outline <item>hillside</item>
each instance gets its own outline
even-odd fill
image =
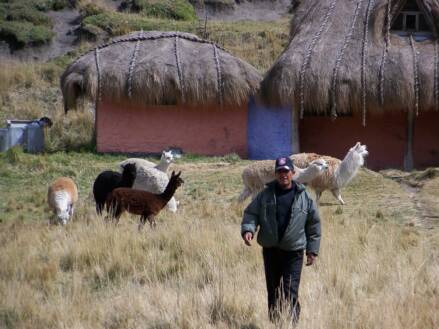
[[[207,31],[203,30],[205,21],[226,21],[230,22],[249,21],[261,22],[279,20],[288,15],[291,0],[269,0],[243,1],[215,0],[206,1],[190,0],[170,0],[159,2],[151,0],[103,0],[95,1],[81,0],[73,1],[58,0],[54,2],[49,0],[41,0],[37,2],[31,2],[27,0],[14,0],[10,2],[0,2],[0,58],[11,59],[46,61],[65,54],[79,46],[81,42],[102,42],[111,37],[142,28],[146,30],[155,29],[162,30],[175,29],[191,32],[202,30],[204,36],[208,33],[218,34],[220,26],[213,26]],[[123,30],[115,28],[113,24],[126,24]]]

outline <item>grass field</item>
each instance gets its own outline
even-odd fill
[[[287,321],[275,325],[269,324],[266,313],[266,296],[260,248],[256,244],[249,248],[244,246],[239,235],[239,226],[244,206],[236,204],[235,200],[241,189],[240,173],[247,162],[232,156],[217,158],[185,156],[173,165],[173,169],[181,170],[185,183],[176,196],[180,203],[179,211],[175,214],[163,211],[157,219],[158,225],[154,231],[147,227],[140,234],[137,230],[138,217],[124,214],[119,225],[104,224],[102,219],[96,216],[90,193],[94,178],[103,169],[115,169],[123,156],[98,155],[91,153],[57,153],[42,155],[30,155],[14,150],[0,157],[0,307],[0,328],[288,328]],[[330,194],[324,194],[320,209],[323,223],[323,236],[320,256],[316,265],[303,271],[300,295],[303,312],[298,328],[439,328],[439,228],[425,229],[422,225],[422,215],[407,192],[397,182],[367,170],[362,171],[342,193],[346,206],[338,206]],[[65,227],[47,225],[49,216],[46,204],[47,187],[51,180],[60,175],[71,176],[79,185],[80,199],[73,222]],[[426,181],[418,197],[426,202],[437,202],[436,177]]]

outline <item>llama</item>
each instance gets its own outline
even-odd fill
[[[241,193],[238,199],[238,202],[242,202],[250,196],[255,197],[257,193],[263,189],[265,185],[275,179],[274,166],[274,162],[271,160],[265,160],[263,161],[258,161],[253,163],[244,169],[242,173],[242,179],[244,184],[244,188]],[[311,161],[307,167],[303,169],[295,165],[294,168],[295,173],[293,177],[293,180],[301,184],[309,182],[326,170],[328,169],[328,165],[324,159],[316,159]]]
[[[121,187],[132,187],[136,177],[136,168],[135,164],[127,163],[123,168],[122,174],[117,172],[108,170],[103,172],[98,175],[94,182],[93,187],[93,191],[94,197],[96,204],[96,211],[98,215],[101,215],[107,198],[110,193],[116,188]]]
[[[130,158],[120,163],[120,166],[129,163],[135,163],[137,168],[137,177],[134,183],[133,188],[142,190],[153,193],[162,193],[168,184],[169,178],[160,172],[166,173],[171,163],[181,156],[178,154],[174,155],[172,151],[163,151],[161,156],[160,163],[156,165],[156,164],[147,160],[138,158]],[[172,212],[177,212],[178,200],[177,202],[173,196],[167,205],[168,210]]]
[[[175,161],[175,159],[179,158],[180,156],[179,154],[175,154],[174,155],[172,151],[162,151],[160,162],[157,164],[147,160],[139,158],[130,158],[120,162],[119,166],[120,166],[122,170],[125,165],[129,163],[133,163],[135,164],[137,168],[144,167],[153,167],[157,169],[166,173],[171,163]]]
[[[316,199],[317,205],[322,194],[325,190],[330,190],[335,198],[339,201],[341,205],[344,205],[345,203],[340,194],[340,189],[346,186],[355,176],[358,172],[359,168],[364,165],[364,159],[369,154],[366,148],[366,145],[362,145],[358,141],[348,152],[342,161],[338,159],[328,156],[323,156],[312,153],[303,153],[292,155],[291,158],[300,165],[308,163],[317,157],[325,159],[328,163],[329,167],[322,175],[318,175],[316,178],[309,182],[308,186],[314,190],[316,194]]]
[[[53,211],[57,218],[59,223],[63,225],[66,225],[73,215],[74,206],[78,199],[78,191],[77,187],[75,183],[71,178],[65,177],[60,177],[51,183],[48,189],[48,200],[49,208]]]
[[[159,194],[165,191],[167,185],[169,182],[169,178],[167,174],[155,168],[147,167],[138,167],[137,170],[137,176],[135,181],[133,185],[133,188],[156,194]],[[168,210],[175,213],[177,210],[178,203],[173,196],[167,205]]]
[[[139,230],[141,230],[147,219],[152,227],[155,227],[156,223],[155,218],[158,214],[165,206],[173,196],[177,188],[181,186],[184,182],[180,177],[181,171],[177,174],[173,171],[165,190],[160,194],[155,194],[141,190],[126,188],[115,188],[106,200],[106,206],[108,211],[116,221],[118,221],[123,212],[127,211],[132,214],[141,215],[140,219]]]

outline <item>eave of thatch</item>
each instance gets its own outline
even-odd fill
[[[437,39],[439,28],[439,0],[416,0],[431,26],[435,39],[421,42],[413,42],[407,37],[401,37],[390,32],[390,24],[404,4],[406,0],[357,0],[353,1],[341,0],[311,0],[301,2],[295,9],[290,32],[290,43],[263,79],[260,91],[264,99],[274,104],[292,104],[303,113],[336,115],[341,113],[362,112],[364,117],[367,111],[409,110],[418,111],[438,109],[439,101],[438,45]]]
[[[143,106],[178,104],[193,106],[217,104],[228,106],[240,105],[246,102],[249,96],[257,92],[261,78],[256,69],[244,61],[230,54],[222,48],[211,42],[203,40],[192,34],[177,32],[136,32],[113,40],[81,56],[68,66],[61,77],[61,86],[66,111],[76,107],[78,98],[87,97],[95,101],[121,101]]]

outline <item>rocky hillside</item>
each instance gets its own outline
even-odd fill
[[[8,58],[24,60],[46,61],[65,54],[79,47],[83,43],[96,43],[103,42],[112,37],[138,29],[151,30],[179,30],[195,33],[207,38],[211,35],[218,35],[223,26],[219,24],[212,24],[207,30],[207,23],[219,21],[226,21],[230,23],[238,23],[237,27],[231,28],[238,33],[247,31],[240,31],[240,23],[244,21],[260,22],[265,21],[278,21],[287,16],[292,0],[165,0],[161,1],[151,0],[14,0],[0,0],[0,58]]]

